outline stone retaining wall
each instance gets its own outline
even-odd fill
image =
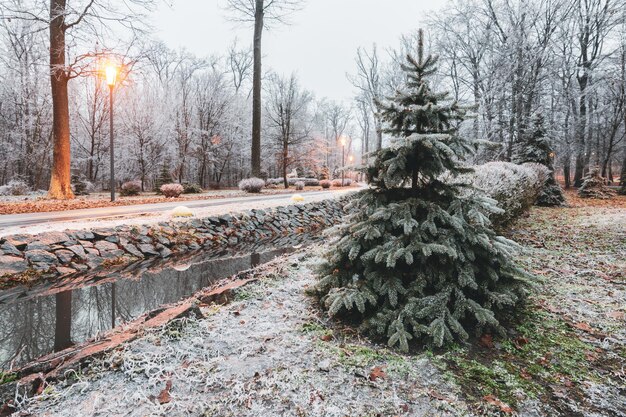
[[[185,253],[196,250],[220,247],[231,247],[244,242],[261,242],[273,240],[277,237],[320,230],[338,223],[344,215],[344,200],[332,200],[262,210],[251,210],[241,213],[181,221],[170,221],[147,226],[119,226],[115,228],[43,233],[38,235],[14,235],[0,238],[0,277],[12,275],[31,274],[48,277],[61,276],[141,260],[152,257],[167,258],[174,254]]]

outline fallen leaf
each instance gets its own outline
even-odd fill
[[[443,395],[434,390],[430,389],[432,390],[429,390],[428,395],[431,397],[441,401],[448,401],[449,403],[449,399]]]
[[[514,345],[516,348],[521,350],[523,346],[524,346],[529,343],[529,340],[525,337],[519,337],[514,340]]]
[[[483,396],[483,400],[499,408],[502,412],[507,413],[512,413],[513,409],[508,405],[500,400],[496,397],[492,395],[488,395],[484,397]]]
[[[172,381],[168,380],[165,387],[160,393],[157,398],[158,401],[160,405],[168,403],[172,400],[171,399],[170,391],[172,387]]]
[[[523,379],[528,380],[532,380],[532,376],[526,369],[522,369],[520,373],[520,375]]]
[[[543,357],[542,357],[537,360],[537,363],[543,366],[545,366],[549,363],[550,359],[548,355]]]
[[[380,378],[381,379],[386,379],[387,375],[382,367],[377,366],[372,369],[370,373],[369,378],[371,381],[375,381]]]
[[[592,333],[593,331],[593,330],[589,324],[584,322],[580,322],[578,323],[574,323],[573,326],[574,327],[583,331]]]
[[[490,334],[483,334],[481,337],[479,342],[481,346],[491,349],[494,347],[493,338],[494,337]]]
[[[323,341],[325,341],[327,342],[332,340],[333,338],[333,336],[329,334],[326,334],[322,336],[319,338]]]
[[[607,312],[607,317],[619,320],[623,320],[626,316],[626,313],[625,313],[621,311],[613,311],[608,313]]]

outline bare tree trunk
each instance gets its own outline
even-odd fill
[[[54,350],[59,351],[72,346],[71,334],[72,326],[71,324],[72,320],[72,291],[68,290],[60,293],[57,293],[55,297],[56,302],[55,305],[55,314],[56,318],[55,323],[55,331]]]
[[[620,174],[620,178],[619,185],[623,187],[624,186],[626,186],[626,151],[625,149],[624,153],[622,165]]]
[[[584,173],[585,161],[585,148],[587,121],[587,102],[585,93],[586,87],[586,79],[583,81],[579,80],[581,95],[579,102],[579,113],[578,115],[579,119],[577,129],[577,139],[575,148],[576,154],[574,180],[574,186],[579,187],[582,185]]]
[[[283,171],[284,185],[285,189],[289,189],[289,185],[287,177],[287,168],[288,162],[287,164],[288,156],[288,142],[285,138],[283,141],[282,160],[283,158],[282,165]]]
[[[376,146],[376,150],[378,151],[382,149],[382,141],[383,137],[382,128],[382,124],[379,120],[375,122],[376,128],[377,139]]]
[[[564,162],[563,171],[565,184],[565,188],[568,189],[571,187],[571,163],[569,159],[568,159]]]
[[[65,32],[66,28],[64,18],[66,10],[66,0],[50,0],[50,69],[53,110],[53,162],[48,197],[56,199],[73,199],[74,195],[71,188],[71,163],[68,86],[69,79],[65,67]]]
[[[252,132],[251,163],[252,177],[259,177],[261,172],[261,121],[262,103],[261,98],[262,80],[262,36],[264,21],[264,0],[256,0],[253,52],[254,59],[253,68],[253,109]]]

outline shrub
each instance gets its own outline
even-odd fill
[[[600,174],[599,168],[595,167],[590,170],[589,174],[585,177],[582,185],[579,189],[578,193],[581,198],[600,199],[610,199],[616,195],[614,191],[605,185],[605,179]]]
[[[330,180],[322,180],[321,179],[320,184],[323,189],[327,189],[331,187],[332,183]]]
[[[492,162],[474,167],[474,173],[471,175],[473,186],[490,198],[496,200],[503,212],[492,213],[490,219],[495,226],[500,227],[504,226],[519,216],[533,205],[541,192],[549,174],[548,168],[541,164],[529,163],[518,165],[507,162]]]
[[[183,186],[184,190],[183,193],[186,194],[199,194],[204,192],[204,191],[200,185],[195,183],[184,183]]]
[[[320,186],[320,181],[316,178],[288,178],[288,185],[293,186],[298,182],[304,182],[305,186]],[[267,180],[266,183],[269,184],[280,185],[284,184],[284,178],[273,178]]]
[[[301,182],[304,182],[305,186],[319,186],[320,182],[317,178],[303,178],[305,179],[300,179]]]
[[[13,179],[9,183],[5,185],[0,187],[0,195],[9,196],[19,196],[28,194],[31,190],[30,186],[24,181],[19,179]]]
[[[260,193],[262,189],[265,185],[265,181],[259,178],[252,177],[254,178],[243,179],[245,180],[240,181],[238,185],[240,190],[250,193]]]
[[[139,180],[135,180],[133,181],[129,181],[122,184],[120,191],[120,195],[123,196],[136,196],[140,194],[141,190],[141,181]]]
[[[328,167],[327,166],[323,166],[321,169],[319,176],[319,179],[322,180],[328,180],[330,177],[330,172]]]
[[[344,180],[344,186],[351,186],[352,184],[352,179],[347,178],[347,179]]]
[[[294,184],[295,185],[295,189],[299,191],[304,190],[305,186],[305,183],[303,181],[299,181]]]
[[[176,198],[180,196],[183,192],[184,191],[184,187],[180,184],[170,183],[172,184],[165,184],[161,186],[160,190],[163,195],[168,198]]]
[[[84,177],[80,175],[71,175],[71,186],[75,195],[78,196],[82,196],[89,195],[94,188],[93,184]]]
[[[333,180],[332,181],[332,186],[335,187],[342,187],[342,180],[340,179],[335,179]]]
[[[537,163],[545,166],[548,170],[548,174],[542,190],[537,199],[536,204],[542,206],[561,206],[566,202],[561,188],[554,177],[554,153],[544,125],[544,117],[540,114],[536,114],[533,118],[532,123],[532,127],[523,134],[520,142],[516,144],[512,161],[517,164],[530,163]]]
[[[284,180],[281,178],[271,178],[266,180],[266,184],[269,185],[278,185],[282,184]]]

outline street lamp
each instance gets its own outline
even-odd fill
[[[345,166],[345,149],[346,141],[344,136],[340,136],[340,143],[342,147],[342,164],[341,181],[341,185],[343,188],[344,184]]]
[[[109,86],[109,98],[110,103],[109,107],[110,119],[110,179],[111,197],[111,201],[115,202],[115,187],[114,164],[114,136],[113,113],[113,93],[116,82],[118,70],[116,66],[110,64],[105,69],[107,86]]]

